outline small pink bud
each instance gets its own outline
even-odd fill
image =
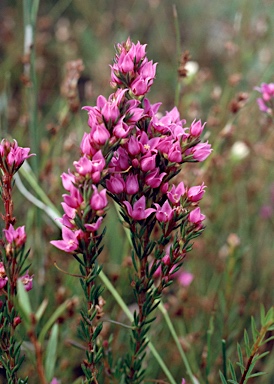
[[[205,192],[205,187],[204,182],[202,185],[198,186],[194,186],[188,189],[187,194],[188,200],[192,202],[197,202],[201,200]]]
[[[131,175],[128,175],[126,180],[125,183],[125,189],[127,194],[132,195],[133,195],[139,191],[139,186],[138,179],[137,175],[129,174]]]
[[[157,220],[161,222],[167,222],[171,220],[173,216],[174,209],[171,208],[169,203],[167,199],[162,206],[162,207],[158,204],[157,203],[153,204],[157,207],[156,216]]]
[[[202,125],[201,120],[196,121],[194,120],[191,125],[190,128],[190,132],[191,136],[195,137],[199,137],[203,131],[205,124]]]
[[[138,159],[134,158],[132,161],[132,165],[134,168],[138,168],[140,164]]]
[[[16,316],[13,320],[13,325],[15,329],[21,322],[22,321],[20,317],[18,316]]]
[[[29,276],[29,275],[27,272],[25,275],[19,278],[23,284],[26,291],[30,291],[32,289],[33,283],[33,276]]]
[[[194,224],[200,224],[204,219],[205,221],[205,215],[202,214],[199,207],[196,208],[190,212],[189,217],[189,221]]]
[[[0,262],[0,290],[5,287],[8,281],[8,276],[7,278],[3,262]]]
[[[9,228],[6,230],[5,228],[3,231],[5,235],[7,241],[11,244],[14,242],[17,247],[24,245],[26,241],[25,226],[22,226],[15,229],[14,228],[12,224],[10,224]]]
[[[125,183],[121,176],[121,175],[118,174],[114,176],[111,176],[109,180],[106,181],[106,186],[108,190],[109,191],[114,194],[119,194],[123,192],[125,188]]]
[[[106,189],[104,189],[99,192],[98,191],[97,187],[95,187],[94,185],[92,186],[94,191],[91,197],[90,204],[91,208],[95,210],[95,211],[104,209],[107,205],[108,204],[106,194]]]
[[[156,165],[156,154],[152,155],[148,154],[150,155],[147,155],[143,156],[140,162],[140,166],[143,171],[145,172],[150,171],[155,169]]]

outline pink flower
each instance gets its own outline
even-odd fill
[[[197,120],[194,120],[191,125],[190,128],[190,135],[193,137],[199,137],[203,131],[205,124],[205,122],[202,126],[201,120],[195,121]]]
[[[73,187],[74,189],[75,177],[69,170],[68,173],[63,173],[61,176],[63,187],[68,191],[70,191]]]
[[[140,102],[138,100],[134,99],[133,100],[129,100],[126,105],[127,109],[125,113],[125,117],[124,120],[125,120],[127,124],[131,125],[137,123],[144,115],[144,111],[141,107],[140,109],[139,106]]]
[[[139,190],[138,176],[136,175],[131,174],[127,176],[125,183],[125,189],[127,194],[132,195],[138,192]]]
[[[14,229],[13,225],[11,223],[8,229],[3,229],[3,231],[7,240],[11,245],[14,241],[16,246],[20,246],[24,245],[26,241],[25,226],[18,227],[17,229]]]
[[[134,65],[132,55],[128,53],[124,54],[121,54],[121,55],[118,62],[118,70],[122,72],[122,73],[126,73],[131,72],[134,70]]]
[[[4,288],[8,281],[8,276],[7,278],[3,262],[0,262],[0,291],[3,287]]]
[[[152,80],[155,78],[156,72],[157,63],[153,63],[152,59],[151,61],[145,62],[142,65],[139,70],[139,73],[142,78],[146,80],[150,85],[152,84]]]
[[[80,207],[83,201],[83,198],[79,190],[74,186],[72,186],[70,190],[70,195],[66,194],[63,194],[62,196],[64,200],[64,201],[68,206],[72,208],[76,208],[76,209]]]
[[[189,272],[185,271],[180,272],[180,270],[177,276],[176,276],[178,281],[182,286],[186,287],[190,285],[194,278],[194,275]]]
[[[110,137],[110,134],[103,124],[97,124],[93,126],[92,127],[91,132],[90,134],[92,139],[96,144],[101,145],[105,145],[105,144]]]
[[[181,163],[182,159],[182,151],[179,143],[177,142],[175,142],[170,148],[168,154],[168,160],[171,162]]]
[[[150,172],[147,176],[145,180],[145,183],[151,187],[151,188],[155,188],[159,187],[162,182],[163,177],[168,173],[164,172],[163,171],[160,175],[159,173],[159,168],[156,168],[156,169]]]
[[[92,171],[93,173],[98,172],[104,171],[102,170],[104,169],[106,162],[101,150],[97,151],[99,152],[94,153],[96,154],[92,157]]]
[[[143,196],[133,204],[133,208],[130,203],[126,201],[123,201],[123,202],[127,209],[129,216],[136,220],[136,221],[145,219],[152,213],[156,211],[155,209],[151,208],[145,209],[146,207],[146,203],[145,196]]]
[[[109,191],[114,194],[118,194],[122,193],[125,189],[125,183],[123,179],[120,174],[116,174],[118,175],[111,176],[109,180],[106,181],[106,186],[108,190]]]
[[[28,271],[26,274],[19,278],[19,279],[23,284],[26,291],[30,291],[32,289],[33,285],[33,276],[29,276]]]
[[[67,216],[68,217],[72,220],[75,218],[76,213],[76,209],[69,206],[64,202],[61,203],[61,204],[65,213]]]
[[[98,231],[103,220],[103,218],[104,217],[100,216],[95,223],[89,224],[85,224],[85,228],[90,232],[94,232]]]
[[[5,139],[4,138],[1,142],[0,147],[0,154],[2,158],[2,162],[4,158],[6,160],[6,164],[11,168],[13,173],[17,171],[21,166],[26,159],[32,156],[35,156],[35,154],[29,154],[30,148],[27,148],[19,147],[17,141],[15,140],[14,139],[12,143]]]
[[[71,253],[77,250],[78,246],[79,246],[78,237],[81,232],[80,230],[74,231],[71,230],[64,226],[63,226],[62,230],[62,234],[63,240],[60,240],[50,241],[50,243],[59,249],[64,251],[68,253]]]
[[[131,136],[127,144],[127,149],[129,153],[133,156],[134,156],[138,155],[141,151],[141,146],[138,140],[133,136]]]
[[[264,205],[263,207],[262,205],[260,212],[260,216],[264,219],[268,219],[272,217],[273,215],[273,207],[270,205]]]
[[[153,155],[149,154],[144,156],[143,156],[140,161],[140,165],[141,169],[145,172],[150,171],[154,169],[155,169],[156,165],[156,154]]]
[[[181,182],[177,185],[179,186],[172,185],[171,191],[167,192],[167,196],[171,203],[175,205],[177,205],[180,201],[181,197],[185,194],[185,189],[184,184],[185,183]]]
[[[59,384],[59,381],[55,378],[53,378],[50,384]],[[183,382],[182,384],[184,384]]]
[[[141,96],[147,93],[149,89],[148,82],[140,76],[139,77],[135,79],[132,83],[130,87],[132,91],[135,96]]]
[[[265,103],[262,98],[257,98],[257,103],[259,107],[260,111],[264,112],[268,112],[270,109]]]
[[[29,157],[35,155],[33,154],[29,155],[30,148],[14,147],[12,147],[7,157],[7,161],[8,165],[12,166],[14,163],[17,169],[20,165],[21,166],[25,159],[26,159]]]
[[[131,127],[126,124],[121,118],[117,123],[113,129],[113,135],[117,137],[118,138],[123,138],[127,137],[130,131],[131,131]]]
[[[96,187],[93,185],[92,187],[94,191],[91,197],[90,204],[91,208],[95,210],[95,211],[105,209],[108,203],[106,195],[106,189],[104,189],[99,192],[98,191],[97,187]]]
[[[79,174],[83,176],[90,175],[92,171],[93,165],[92,161],[89,159],[88,159],[86,155],[85,155],[81,157],[79,161],[74,161],[73,164],[75,166],[76,170]]]
[[[145,57],[146,53],[146,44],[143,45],[142,46],[138,40],[137,44],[131,43],[131,47],[128,53],[132,59],[135,59],[136,63],[137,63]]]
[[[199,162],[204,161],[210,154],[212,152],[211,145],[207,142],[205,143],[200,143],[190,149],[190,153],[194,154],[193,155],[193,159],[194,159]],[[188,152],[187,150],[186,153]]]
[[[127,151],[124,148],[120,147],[119,147],[117,151],[115,151],[110,163],[110,168],[113,167],[114,167],[115,171],[123,171],[129,168],[129,159]]]
[[[194,224],[198,225],[206,218],[205,215],[202,214],[199,207],[197,207],[189,213],[189,221]]]
[[[89,156],[93,156],[96,152],[96,150],[92,144],[92,139],[90,135],[90,132],[89,134],[85,132],[82,139],[80,146],[80,148],[83,154],[85,154]]]
[[[113,121],[111,122],[115,122],[118,118],[120,114],[120,112],[118,106],[109,101],[107,102],[106,102],[102,108],[101,112],[106,122]]]
[[[198,186],[194,186],[188,189],[187,194],[188,200],[192,202],[197,202],[201,200],[205,192],[205,186],[203,182],[202,185]]]
[[[156,215],[157,220],[161,222],[167,222],[171,220],[173,216],[173,211],[175,210],[171,208],[167,199],[162,206],[162,208],[160,205],[156,203],[154,204],[156,207],[157,208]]]

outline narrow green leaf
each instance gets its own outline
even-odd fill
[[[45,311],[47,307],[48,303],[48,299],[44,299],[40,306],[39,307],[35,314],[36,321],[39,322]]]
[[[247,331],[245,329],[244,334],[244,340],[246,355],[249,356],[250,356],[251,352],[249,338]]]
[[[237,349],[239,360],[239,364],[238,364],[240,367],[242,375],[243,373],[245,368],[244,366],[243,357],[240,344],[238,342],[237,345]]]
[[[253,339],[254,344],[256,340],[258,335],[258,331],[257,330],[255,321],[253,315],[251,318],[251,327]]]
[[[43,346],[45,338],[45,337],[47,333],[52,326],[56,321],[62,314],[66,309],[70,301],[71,300],[67,300],[59,306],[51,316],[46,323],[42,329],[39,335],[38,340]]]
[[[55,323],[52,328],[52,330],[48,343],[46,350],[45,365],[46,378],[49,383],[52,378],[53,378],[57,356],[58,333],[58,325]]]
[[[266,372],[259,372],[255,373],[249,376],[249,378],[251,378],[261,376],[266,374]]]
[[[227,380],[225,378],[222,372],[220,370],[219,372],[222,383],[223,384],[227,384]]]
[[[263,305],[261,305],[260,310],[260,316],[261,324],[264,324],[265,314],[265,310]]]
[[[234,379],[237,383],[237,379],[236,375],[235,370],[231,362],[229,360],[229,368],[233,381]],[[230,380],[229,381],[230,383]]]
[[[30,320],[30,316],[32,312],[31,304],[30,301],[29,296],[25,289],[24,284],[20,281],[22,280],[18,279],[17,284],[17,291],[18,303],[20,310],[21,313],[25,320],[26,320],[28,324]]]

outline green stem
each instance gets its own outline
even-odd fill
[[[186,373],[187,373],[190,379],[192,384],[199,384],[198,380],[197,380],[193,374],[189,363],[185,353],[179,341],[179,339],[174,327],[172,323],[168,313],[162,303],[160,303],[158,307],[162,313],[163,316],[172,336],[177,347],[186,369]]]
[[[125,303],[122,298],[116,290],[115,288],[105,274],[101,271],[99,276],[106,287],[111,293],[114,298],[123,311],[131,322],[133,321],[133,316],[132,314]],[[163,360],[156,349],[151,341],[149,341],[148,346],[160,366],[171,384],[176,384],[176,382],[173,377]],[[196,384],[198,384],[197,382],[196,380]]]
[[[186,355],[183,350],[179,341],[179,338],[173,325],[170,318],[168,313],[162,303],[160,303],[158,307],[159,309],[162,313],[168,328],[174,340],[184,364],[186,369],[186,371],[190,378],[192,383],[195,384],[199,384],[198,380],[195,378],[191,370],[190,365],[186,356]],[[129,242],[132,246],[130,234],[130,230],[124,227],[125,232],[127,236]],[[118,215],[121,217],[119,211],[119,205],[115,203],[115,207]]]
[[[24,54],[26,57],[26,63],[24,67],[24,74],[29,84],[27,88],[27,108],[29,112],[29,134],[30,138],[31,146],[37,155],[36,157],[32,159],[33,164],[36,175],[38,172],[38,165],[40,138],[37,121],[37,81],[35,67],[35,60],[34,39],[37,16],[39,5],[39,0],[23,0],[23,8],[24,30]]]
[[[226,340],[222,339],[222,348],[223,364],[223,374],[226,380],[227,380],[227,371],[226,354]]]
[[[173,8],[174,24],[175,28],[176,48],[176,56],[177,60],[176,62],[177,68],[179,63],[181,54],[181,46],[180,31],[178,17],[177,9],[175,4],[174,3]],[[181,81],[177,81],[179,80],[176,78],[176,82],[175,97],[175,106],[179,106],[180,97],[181,89]]]

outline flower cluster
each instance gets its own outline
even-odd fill
[[[25,227],[23,226],[15,229],[11,223],[8,229],[3,229],[4,236],[6,241],[5,248],[5,252],[7,260],[12,262],[12,260],[17,258],[21,254],[22,254],[24,250],[24,246],[26,242],[26,238]],[[20,273],[19,269],[14,268],[14,274],[12,284],[17,284],[15,280],[19,279],[23,284],[26,291],[31,290],[33,285],[33,276],[30,276],[28,272],[19,277]],[[8,277],[5,270],[4,263],[0,261],[0,289],[4,288],[8,282]]]
[[[17,141],[10,142],[4,138],[0,144],[0,167],[5,173],[5,171],[10,175],[15,174],[21,166],[25,160],[31,156],[34,156],[34,154],[29,154],[30,148],[19,147]]]
[[[199,142],[205,125],[195,119],[189,128],[185,127],[186,120],[182,120],[176,107],[162,116],[158,113],[161,103],[151,104],[144,95],[149,91],[155,77],[156,64],[146,58],[146,45],[134,44],[129,39],[124,43],[117,45],[117,52],[111,70],[111,84],[117,86],[117,90],[106,99],[103,95],[98,97],[96,106],[82,108],[88,112],[89,133],[85,133],[80,146],[82,154],[80,159],[74,162],[75,171],[62,174],[63,187],[69,192],[63,195],[64,201],[62,205],[65,213],[61,221],[63,225],[63,240],[51,241],[56,247],[70,253],[79,251],[80,240],[92,238],[101,225],[107,204],[107,193],[123,208],[130,221],[143,221],[154,215],[159,223],[176,223],[187,211],[189,223],[197,230],[201,229],[205,217],[197,206],[205,191],[204,184],[188,188],[182,183],[169,185],[169,180],[178,173],[182,164],[186,162],[199,162],[205,160],[211,152],[210,144]],[[82,223],[79,227],[79,217]]]
[[[4,212],[0,216],[4,223],[3,235],[0,240],[0,294],[1,298],[0,305],[1,309],[0,330],[0,350],[6,353],[0,353],[0,365],[5,368],[5,375],[8,383],[22,382],[26,383],[26,380],[18,380],[18,371],[22,362],[22,357],[20,351],[20,347],[22,343],[15,335],[15,330],[22,320],[15,305],[18,301],[17,294],[17,285],[19,280],[23,285],[25,290],[28,291],[32,289],[33,281],[33,276],[30,276],[27,270],[26,262],[30,251],[25,252],[26,235],[24,226],[15,228],[16,219],[13,214],[13,203],[12,194],[14,183],[14,176],[25,160],[31,156],[29,148],[18,147],[16,140],[10,141],[3,139],[0,145],[0,184],[1,198],[3,202]]]
[[[126,383],[140,382],[143,375],[140,354],[145,346],[146,340],[142,327],[148,331],[147,319],[156,306],[155,302],[177,273],[187,252],[191,249],[191,241],[202,232],[205,216],[200,212],[199,203],[205,192],[205,184],[188,187],[182,181],[175,183],[170,182],[180,171],[184,163],[204,161],[212,151],[209,142],[200,142],[205,125],[199,120],[194,120],[188,128],[176,107],[162,115],[158,113],[161,103],[151,104],[146,95],[152,86],[156,71],[156,64],[146,58],[146,45],[132,43],[129,38],[126,42],[117,45],[117,50],[111,70],[111,85],[116,89],[109,97],[99,96],[95,106],[87,106],[83,108],[88,114],[89,133],[85,133],[80,144],[81,156],[79,160],[74,162],[74,171],[62,174],[62,182],[67,193],[63,195],[63,217],[59,219],[62,224],[62,240],[50,241],[54,246],[73,255],[78,262],[81,275],[81,284],[87,300],[87,312],[83,316],[81,328],[85,330],[83,336],[88,335],[88,358],[82,366],[87,379],[96,376],[95,360],[98,364],[98,359],[95,339],[103,327],[94,322],[100,289],[95,287],[95,279],[101,270],[96,261],[102,248],[100,244],[104,234],[101,228],[108,204],[107,194],[119,205],[121,215],[130,230],[133,249],[132,258],[137,272],[133,284],[138,303],[139,312],[134,316],[133,355],[125,359],[124,371],[126,376]],[[192,274],[182,278],[184,285],[191,284]]]
[[[144,97],[154,80],[156,65],[146,58],[145,45],[135,44],[128,39],[125,43],[117,45],[117,52],[111,70],[112,84],[117,84],[117,90],[107,99],[102,96],[98,97],[96,107],[83,107],[87,112],[90,132],[84,134],[80,147],[82,152],[81,158],[73,163],[76,171],[62,174],[63,187],[69,192],[63,196],[64,200],[62,204],[65,213],[61,221],[63,225],[63,240],[52,241],[52,244],[67,252],[76,252],[79,247],[79,240],[84,238],[89,239],[100,227],[107,203],[106,193],[112,196],[119,204],[124,206],[130,219],[138,221],[146,219],[154,213],[158,221],[166,223],[172,221],[180,212],[180,201],[186,201],[191,205],[197,205],[204,192],[204,185],[189,188],[185,188],[183,184],[169,186],[168,181],[177,173],[184,162],[204,161],[211,152],[209,143],[200,143],[200,137],[205,126],[199,121],[193,121],[189,128],[185,127],[185,120],[181,120],[176,107],[163,116],[159,116],[158,111],[161,103],[151,105],[148,99]],[[197,207],[189,214],[189,221],[199,229],[204,218]],[[83,219],[84,215],[84,226],[79,228],[77,217]]]
[[[261,97],[257,99],[257,102],[259,107],[262,112],[265,112],[271,115],[273,114],[274,102],[274,83],[262,83],[260,87],[256,87],[255,89],[261,93]]]

